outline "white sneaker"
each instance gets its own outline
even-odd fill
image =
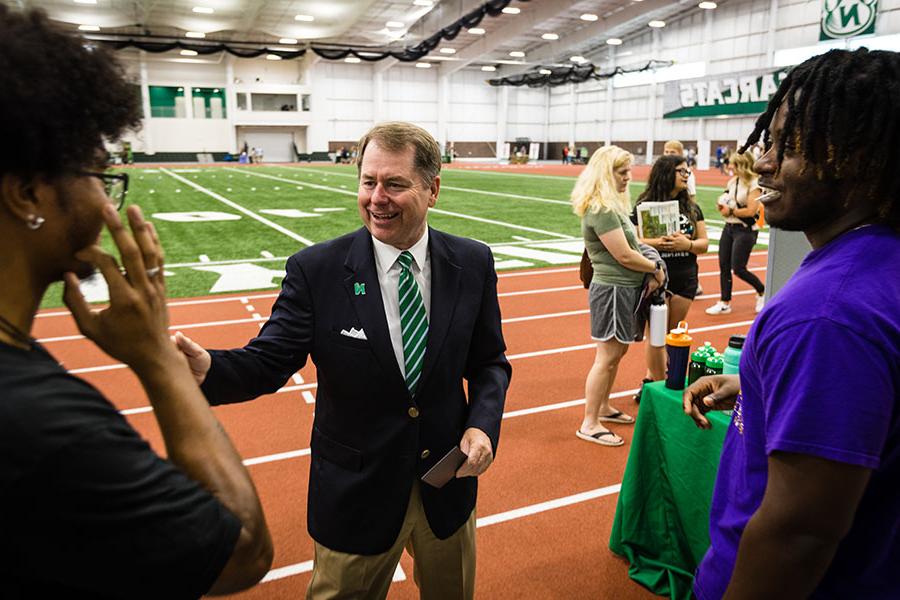
[[[764,295],[758,295],[756,301],[755,308],[755,312],[758,313],[763,309],[765,303],[765,299]]]
[[[705,310],[706,314],[712,315],[727,314],[731,313],[732,310],[730,304],[719,301],[714,305],[710,307]]]

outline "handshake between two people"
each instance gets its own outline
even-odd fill
[[[693,419],[697,427],[706,430],[711,429],[711,423],[705,414],[714,410],[730,410],[734,408],[737,396],[740,390],[740,381],[738,375],[729,374],[727,375],[715,375],[702,377],[686,388],[683,394],[683,411]]]
[[[465,430],[459,444],[460,449],[467,457],[466,461],[456,471],[456,478],[469,477],[476,477],[484,473],[493,462],[493,446],[487,434],[477,428],[471,427]],[[211,366],[211,356],[205,349],[178,330],[172,337],[172,341],[186,358],[192,375],[198,384],[202,384]]]

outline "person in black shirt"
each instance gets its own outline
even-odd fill
[[[679,230],[671,235],[654,238],[642,238],[640,242],[648,244],[658,250],[667,267],[669,279],[667,290],[668,317],[667,330],[675,328],[678,322],[684,320],[697,292],[698,282],[698,271],[697,256],[708,251],[708,237],[702,210],[688,195],[688,183],[691,173],[685,158],[679,155],[663,155],[654,163],[645,189],[638,198],[637,203],[677,201],[679,209]],[[663,379],[666,372],[666,355],[664,347],[658,348],[651,346],[648,341],[646,353],[648,369],[644,382]],[[636,222],[636,212],[631,219]],[[639,392],[634,398],[639,402]]]
[[[0,3],[0,135],[11,142],[0,146],[0,311],[0,512],[5,516],[0,556],[2,598],[119,598],[176,599],[235,592],[257,583],[272,565],[272,542],[254,486],[238,455],[209,408],[184,359],[169,338],[162,253],[156,233],[137,207],[128,207],[129,232],[118,213],[127,192],[127,175],[106,173],[104,144],[139,122],[139,103],[111,55],[57,29],[41,11],[14,12]],[[106,353],[131,367],[147,394],[167,448],[168,460],[160,459],[107,399],[88,383],[69,374],[30,333],[39,306],[50,283],[65,280],[64,298],[80,331]],[[78,278],[92,274],[99,267],[111,293],[109,307],[92,312],[79,290]],[[122,267],[97,244],[105,223],[120,253]]]

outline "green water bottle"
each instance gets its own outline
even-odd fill
[[[746,336],[742,335],[732,335],[729,340],[728,345],[723,355],[724,361],[723,374],[738,374],[741,355]]]
[[[706,363],[708,355],[703,346],[694,351],[691,355],[688,374],[688,385],[693,384],[696,380],[705,375]]]
[[[716,353],[716,354],[707,358],[705,369],[705,375],[717,375],[723,373],[724,359],[720,354]]]

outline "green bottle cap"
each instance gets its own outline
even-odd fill
[[[707,367],[715,369],[723,368],[724,364],[724,359],[720,356],[716,355],[708,358],[706,362]]]
[[[691,354],[691,361],[701,363],[705,363],[707,359],[707,354],[702,347],[699,348]]]

